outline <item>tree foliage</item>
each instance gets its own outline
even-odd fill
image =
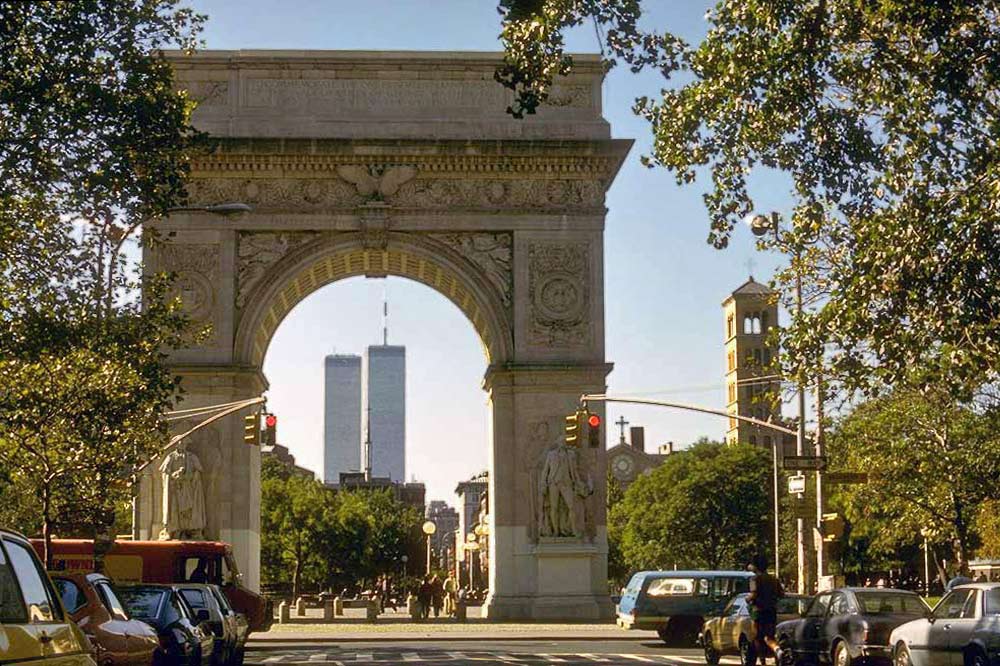
[[[741,568],[757,554],[768,552],[771,517],[771,462],[768,452],[752,446],[728,446],[716,443],[700,443],[671,455],[648,475],[640,475],[629,487],[621,503],[613,509],[610,524],[621,528],[620,542],[625,561],[631,570],[673,567],[699,569]]]
[[[1000,499],[1000,421],[996,412],[979,412],[954,402],[945,391],[898,390],[891,395],[864,403],[842,421],[831,434],[829,451],[833,464],[842,469],[869,473],[869,483],[842,487],[836,501],[845,508],[855,537],[868,540],[873,553],[892,554],[919,541],[921,531],[932,534],[932,540],[948,545],[957,568],[962,571],[979,542],[977,524],[983,507]]]
[[[638,0],[501,0],[507,60],[496,77],[517,93],[513,114],[530,113],[544,101],[554,76],[570,70],[560,33],[590,18],[602,31],[610,55],[637,70],[651,66],[672,83],[659,95],[638,99],[634,110],[651,122],[654,140],[647,164],[666,167],[684,184],[707,172],[712,182],[704,198],[710,221],[709,241],[725,248],[735,225],[756,208],[747,180],[751,173],[776,170],[788,176],[794,206],[780,215],[781,235],[760,242],[797,258],[777,278],[784,288],[801,274],[810,311],[793,321],[784,340],[794,375],[801,378],[825,353],[830,378],[849,390],[874,390],[903,381],[934,383],[965,399],[984,383],[996,380],[1000,339],[1000,137],[1000,9],[994,0],[796,0],[721,0],[706,15],[710,30],[702,43],[692,45],[668,31],[647,32],[637,28]]]
[[[177,400],[177,384],[164,365],[164,352],[178,345],[187,323],[169,289],[169,276],[150,276],[141,286],[137,239],[147,220],[160,216],[182,199],[188,156],[196,136],[187,123],[192,104],[173,88],[171,68],[156,50],[167,45],[192,46],[202,19],[172,0],[83,0],[42,3],[0,1],[0,377],[0,459],[10,494],[34,499],[34,516],[24,527],[40,523],[47,543],[53,525],[106,530],[113,518],[110,509],[122,504],[133,486],[133,470],[156,454],[167,436],[159,416]]]

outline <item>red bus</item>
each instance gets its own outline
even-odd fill
[[[125,584],[146,583],[171,583],[192,582],[216,584],[222,589],[233,608],[247,617],[251,631],[268,631],[273,621],[271,602],[262,596],[242,586],[240,574],[229,544],[223,542],[203,541],[139,541],[123,540],[116,541],[104,559],[104,574],[117,583]],[[53,571],[93,572],[93,540],[72,539],[52,539]],[[44,546],[42,539],[31,539],[32,544],[42,558]]]

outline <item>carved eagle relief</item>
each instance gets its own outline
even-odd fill
[[[403,184],[416,177],[418,168],[408,165],[389,166],[375,165],[345,165],[336,167],[338,175],[346,181],[355,185],[358,193],[369,201],[383,201],[385,197],[394,195]]]

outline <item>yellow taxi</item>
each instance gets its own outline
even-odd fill
[[[0,665],[29,663],[40,666],[96,666],[90,655],[87,639],[65,613],[59,597],[30,544],[25,538],[15,532],[0,529]]]

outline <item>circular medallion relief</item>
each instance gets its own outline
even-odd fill
[[[545,278],[539,284],[536,294],[536,302],[544,315],[548,318],[556,320],[569,320],[580,316],[583,304],[580,286],[570,277],[563,275],[553,275]]]
[[[212,286],[208,279],[197,273],[183,273],[177,279],[174,286],[175,293],[180,298],[186,312],[195,320],[203,319],[211,313],[213,302],[213,293]]]
[[[631,457],[624,455],[617,455],[612,461],[612,470],[616,477],[620,478],[628,478],[632,476],[634,469],[634,462]]]

